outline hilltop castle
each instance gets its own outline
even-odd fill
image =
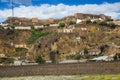
[[[6,21],[5,22],[10,24],[12,22],[13,25],[20,26],[25,26],[38,25],[46,24],[50,23],[48,24],[55,23],[55,20],[52,18],[51,18],[44,20],[40,20],[37,18],[31,18],[33,19],[26,18],[12,17],[8,17]]]
[[[85,14],[81,13],[77,13],[73,16],[75,16],[75,18],[80,19],[99,19],[108,20],[106,21],[111,20],[111,16],[107,16],[103,14],[98,15],[92,14]]]
[[[92,14],[85,14],[81,13],[77,13],[75,14],[73,15],[75,16],[69,16],[61,19],[57,19],[51,18],[44,20],[40,20],[37,18],[31,18],[33,19],[25,18],[12,17],[8,17],[6,21],[5,22],[5,23],[9,23],[10,25],[11,21],[13,25],[18,26],[26,26],[37,25],[52,24],[57,23],[62,20],[70,18],[74,19],[76,22],[77,23],[82,22],[80,21],[84,21],[90,19],[92,21],[99,20],[103,21],[101,20],[106,21],[111,21],[111,19],[112,21],[111,16],[107,16],[103,14],[98,15]]]

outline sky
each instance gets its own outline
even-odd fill
[[[57,18],[62,18],[67,16],[74,15],[76,13],[82,13],[99,14],[104,14],[110,16],[114,19],[120,19],[120,0],[31,0],[31,4],[27,4],[30,3],[30,0],[13,0],[14,2],[14,16],[17,17],[22,17],[31,18],[35,17],[39,19]],[[0,22],[4,21],[6,18],[12,16],[11,5],[11,4],[10,0],[0,0]]]

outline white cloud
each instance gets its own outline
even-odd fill
[[[36,17],[40,19],[55,18],[60,18],[71,15],[74,15],[74,13],[85,13],[100,14],[105,14],[111,16],[112,16],[113,19],[117,19],[120,18],[120,2],[116,3],[108,3],[98,4],[100,5],[96,4],[91,4],[79,5],[75,5],[69,6],[71,5],[66,5],[62,4],[54,5],[45,4],[37,6],[22,6],[16,7],[14,8],[15,16],[20,17],[25,17],[29,18]],[[0,10],[0,18],[4,18],[8,17],[12,15],[11,10],[12,9],[3,9],[5,10]]]

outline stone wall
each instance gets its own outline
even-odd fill
[[[104,20],[111,20],[111,16],[107,16],[103,14],[98,15],[92,14],[85,14],[81,13],[77,13],[73,16],[75,16],[75,18],[80,19],[99,19],[100,18]]]
[[[114,62],[93,62],[79,63],[63,64],[46,64],[26,66],[0,66],[0,77],[5,77],[20,76],[26,76],[41,75],[68,75],[83,74],[96,74],[94,75],[100,74],[98,75],[105,74],[120,74],[120,62],[118,61]]]

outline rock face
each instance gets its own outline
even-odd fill
[[[56,32],[57,30],[56,26],[54,29],[44,28],[42,31],[45,32],[49,32],[53,31],[54,32],[46,36],[42,37],[39,38],[35,40],[36,41],[32,43],[28,43],[29,38],[30,38],[33,31],[23,30],[15,30],[17,31],[9,30],[0,30],[0,51],[1,55],[2,53],[6,55],[7,56],[16,57],[20,57],[18,56],[23,55],[30,60],[34,61],[37,55],[41,55],[44,59],[48,61],[51,60],[51,54],[57,57],[53,58],[57,61],[67,60],[67,56],[74,54],[79,53],[85,49],[83,48],[87,48],[89,50],[99,49],[100,50],[101,45],[105,45],[105,44],[109,46],[110,47],[106,47],[102,53],[102,55],[110,55],[114,54],[119,53],[119,39],[120,41],[119,32],[119,28],[114,29],[109,32],[104,30],[107,30],[103,28],[101,30],[101,26],[95,25],[83,25],[79,24],[81,25],[76,25],[74,32],[70,33],[60,33]],[[114,45],[109,45],[109,43],[114,43]],[[85,28],[85,30],[82,29]],[[37,31],[40,32],[42,32],[41,31]],[[103,30],[105,31],[100,31]]]
[[[0,34],[1,32],[0,37],[0,53],[4,53],[5,55],[9,57],[13,57],[18,56],[18,53],[16,52],[16,48],[23,48],[23,44],[27,44],[27,38],[28,40],[30,33],[29,35],[30,31],[19,31],[15,30],[17,31],[11,30],[0,30]]]
[[[104,20],[112,20],[111,17],[112,16],[107,16],[103,14],[98,15],[92,14],[86,14],[80,13],[76,13],[75,16],[75,18],[80,19],[100,19],[100,18]]]
[[[120,25],[120,20],[115,20],[112,22],[116,24],[116,25]]]
[[[99,21],[95,23],[92,23],[92,22],[88,24],[84,21],[83,23],[77,24],[74,23],[78,18],[81,19],[92,19],[96,18],[98,19],[100,18],[105,20],[109,20],[112,19],[108,16],[103,15],[84,14],[78,13],[73,16],[70,16],[57,20],[57,22],[63,22],[65,23],[65,27],[63,28],[59,28],[56,26],[49,26],[43,27],[37,30],[36,29],[30,30],[14,30],[6,29],[4,30],[0,29],[0,53],[2,54],[6,54],[7,57],[17,57],[23,56],[30,60],[34,61],[36,57],[36,56],[40,55],[47,61],[53,59],[53,63],[54,62],[65,60],[69,58],[66,57],[71,56],[73,56],[73,54],[78,54],[85,51],[83,50],[86,49],[92,53],[90,54],[94,53],[94,52],[90,50],[97,50],[102,52],[101,55],[110,55],[114,54],[119,53],[120,49],[119,50],[120,44],[120,36],[119,38],[120,32],[120,28],[118,27],[117,27],[114,29],[109,28],[109,26],[103,26],[99,24]],[[23,18],[23,19],[20,18],[21,21],[22,19],[24,23],[25,20],[25,26],[30,21],[32,20],[30,19]],[[35,17],[34,19],[33,17],[32,22],[36,23],[39,22]],[[54,19],[50,19],[47,21],[54,22]],[[113,43],[115,45],[109,45],[109,43]],[[110,46],[108,47],[104,47],[104,45]],[[73,24],[70,24],[70,20],[72,23]],[[31,38],[31,43],[29,42]],[[103,49],[101,50],[101,45]],[[96,55],[99,56],[99,55],[100,54]],[[14,18],[17,19],[19,18]]]

